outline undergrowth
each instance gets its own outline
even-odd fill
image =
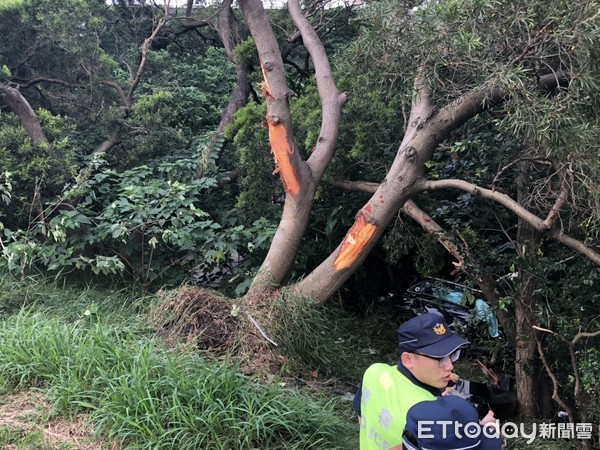
[[[290,298],[282,296],[276,313],[278,317],[273,321],[274,334],[283,351],[290,360],[288,372],[308,370],[328,378],[334,377],[346,383],[357,385],[365,369],[374,362],[383,362],[394,363],[397,359],[395,324],[386,322],[381,315],[374,315],[362,320],[342,310],[338,305],[332,304],[320,306],[310,299]]]
[[[196,354],[173,354],[148,339],[142,339],[113,326],[81,322],[65,325],[40,313],[23,312],[4,321],[0,329],[0,362],[3,390],[12,390],[36,387],[45,388],[61,413],[70,414],[88,411],[91,423],[98,434],[108,439],[121,441],[125,448],[231,449],[260,448],[334,449],[351,447],[347,439],[354,434],[349,423],[337,416],[335,402],[311,398],[296,390],[261,384],[229,367],[227,363],[209,363]]]
[[[347,404],[334,397],[312,391],[308,393],[276,378],[270,383],[242,374],[231,361],[208,359],[195,348],[168,349],[144,327],[144,320],[136,315],[133,299],[125,295],[117,302],[115,297],[105,302],[100,293],[90,290],[80,293],[50,285],[33,287],[22,285],[18,289],[9,283],[3,286],[0,331],[0,391],[6,392],[37,388],[43,390],[55,406],[56,413],[68,416],[84,413],[99,439],[117,443],[122,449],[348,449],[357,447],[358,431]],[[110,311],[111,301],[117,305]]]

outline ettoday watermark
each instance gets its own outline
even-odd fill
[[[436,433],[441,429],[441,436],[444,440],[447,436],[455,436],[459,438],[477,438],[483,435],[488,438],[497,438],[502,437],[506,439],[525,438],[527,444],[531,444],[537,439],[573,439],[584,440],[592,438],[593,423],[534,423],[530,424],[507,422],[502,424],[498,421],[488,423],[483,425],[477,422],[471,422],[467,423],[454,421],[441,420],[437,421],[418,421],[418,438],[434,438],[431,427],[435,425]]]

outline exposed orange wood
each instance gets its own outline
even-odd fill
[[[266,125],[269,131],[269,140],[273,154],[276,167],[274,173],[279,172],[283,186],[286,192],[293,195],[297,195],[300,190],[299,181],[293,165],[290,159],[290,155],[294,153],[294,148],[289,145],[287,137],[287,130],[281,120],[272,116],[267,117]],[[262,64],[261,65],[264,81],[259,83],[259,87],[265,96],[268,104],[276,100],[272,94],[267,75],[267,73]]]
[[[269,134],[269,139],[276,165],[276,172],[279,171],[283,186],[286,192],[296,196],[300,190],[299,182],[293,166],[290,160],[290,156],[293,152],[293,148],[289,146],[287,138],[287,132],[285,126],[280,122],[272,118],[267,119]]]
[[[261,68],[263,75],[264,80],[263,82],[258,84],[259,87],[267,99],[267,101],[271,101],[275,99],[274,98],[271,93],[271,89],[266,75],[266,71],[261,63]]]
[[[346,235],[342,243],[339,254],[337,256],[334,262],[334,268],[337,270],[345,269],[351,266],[365,246],[369,243],[377,229],[377,226],[367,222],[365,215],[361,211],[358,215],[353,225]]]

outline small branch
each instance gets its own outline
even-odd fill
[[[535,47],[541,36],[545,34],[548,27],[554,23],[554,20],[548,20],[550,21],[539,30],[534,38],[530,40],[530,41],[524,48],[520,55],[516,57],[511,61],[511,65],[515,66],[524,59],[531,49]]]
[[[559,214],[562,207],[563,207],[567,200],[572,183],[572,174],[571,170],[568,170],[566,165],[559,167],[557,161],[551,159],[552,166],[554,167],[556,172],[561,177],[560,186],[560,193],[556,198],[555,202],[544,221],[544,225],[550,228],[554,223]]]
[[[580,340],[584,338],[592,338],[600,336],[600,330],[597,330],[599,331],[588,333],[590,332],[580,332],[572,339],[573,344],[575,344]]]
[[[582,403],[581,398],[581,378],[578,366],[576,351],[576,345],[581,339],[588,338],[592,338],[600,336],[600,330],[593,332],[578,332],[570,342],[567,338],[548,329],[534,325],[531,327],[535,330],[551,334],[559,339],[567,345],[569,352],[574,378],[574,390],[573,394],[576,405],[580,408]],[[538,337],[536,336],[538,351],[546,369],[546,370],[553,381],[556,399],[554,393],[552,398],[558,401],[558,382],[556,378],[547,364],[541,343]],[[569,416],[571,422],[574,422],[573,412],[565,408]],[[562,401],[561,406],[566,407],[566,405]]]
[[[563,401],[559,394],[559,388],[560,384],[557,377],[551,368],[550,364],[548,362],[539,336],[535,333],[533,333],[536,340],[536,344],[539,356],[546,371],[552,382],[553,388],[552,398],[568,415],[570,423],[575,423],[574,411]],[[547,332],[554,334],[552,331],[535,326],[533,326],[534,329]]]
[[[136,73],[132,80],[132,82],[126,97],[130,105],[133,99],[133,95],[142,77],[145,67],[149,50],[152,43],[161,31],[168,19],[168,8],[165,4],[162,17],[160,17],[150,37],[146,38],[143,43],[140,50],[141,54],[141,59]]]
[[[66,87],[75,88],[80,88],[84,86],[80,84],[69,83],[63,80],[50,78],[46,77],[38,77],[30,80],[23,84],[19,84],[19,88],[26,88],[44,82],[61,85]]]
[[[492,186],[492,190],[497,190],[496,185],[500,180],[506,171],[507,171],[511,168],[520,163],[526,161],[541,163],[547,165],[551,164],[548,158],[538,157],[533,157],[529,158],[519,158],[512,161],[498,170],[491,184]]]
[[[249,319],[263,337],[264,338],[273,345],[277,347],[279,345],[274,341],[267,335],[256,321],[250,314],[251,313],[246,312],[246,314]]]
[[[424,231],[436,237],[437,241],[458,261],[453,263],[456,269],[452,272],[459,272],[464,266],[465,261],[458,247],[450,235],[436,222],[426,213],[422,210],[411,200],[407,200],[401,209],[422,227]]]
[[[560,166],[558,162],[554,158],[536,157],[529,158],[519,158],[501,168],[497,173],[492,183],[492,190],[496,191],[496,185],[506,171],[518,164],[525,161],[534,163],[538,163],[552,167],[555,173],[550,175],[550,179],[555,175],[560,176],[560,192],[556,197],[555,201],[550,210],[547,216],[543,221],[541,226],[550,229],[553,225],[559,214],[561,209],[567,201],[572,183],[572,172],[567,165]]]

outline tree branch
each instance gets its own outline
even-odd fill
[[[559,214],[561,209],[567,201],[569,192],[572,184],[572,172],[569,170],[567,165],[563,165],[562,167],[558,167],[557,160],[551,159],[550,161],[555,171],[561,178],[560,185],[560,192],[546,219],[544,221],[544,226],[551,227],[554,223]]]
[[[418,71],[413,84],[413,98],[412,111],[416,113],[416,115],[426,117],[430,116],[433,110],[432,97],[432,92],[427,80],[427,66],[421,66]]]
[[[29,103],[18,90],[3,83],[0,83],[0,94],[3,94],[4,100],[6,103],[19,119],[28,137],[37,145],[48,142],[47,138],[42,128],[38,117]]]
[[[168,9],[166,4],[164,7],[163,14],[159,19],[151,35],[145,39],[140,49],[141,57],[139,65],[136,73],[132,80],[132,82],[127,94],[129,105],[131,105],[133,101],[133,95],[142,77],[146,65],[149,48],[160,32],[167,21],[168,15]]]
[[[62,85],[63,86],[73,88],[78,88],[84,86],[80,84],[69,83],[63,80],[50,78],[46,77],[37,77],[30,80],[23,84],[19,84],[19,88],[27,88],[37,84],[43,83],[43,82]]]
[[[314,63],[317,86],[322,106],[322,117],[320,134],[312,154],[307,162],[312,171],[315,181],[320,179],[333,155],[337,141],[341,116],[341,109],[347,98],[345,93],[341,94],[338,90],[333,79],[331,68],[325,49],[315,30],[302,13],[298,0],[288,0],[288,9],[293,21],[301,33],[304,45],[308,51]]]
[[[130,109],[132,105],[131,104],[130,100],[122,88],[119,84],[113,81],[109,80],[103,80],[102,79],[101,84],[111,87],[115,89],[118,95],[121,100],[123,107],[127,109]]]
[[[241,40],[239,34],[237,25],[232,7],[232,0],[226,0],[221,4],[217,30],[229,59],[235,64],[236,76],[236,84],[230,96],[229,101],[226,107],[222,109],[220,121],[215,131],[212,136],[208,146],[208,153],[214,152],[218,140],[222,136],[227,125],[231,123],[236,112],[246,104],[250,91],[250,85],[248,79],[250,69],[247,64],[239,60],[235,53],[235,47]],[[200,171],[200,164],[196,176],[201,176]]]
[[[548,221],[540,218],[526,209],[517,202],[505,194],[480,187],[462,180],[452,179],[445,179],[447,180],[425,181],[418,183],[414,186],[414,192],[452,188],[464,191],[476,196],[491,200],[504,206],[520,218],[528,223],[538,231],[552,238],[577,251],[598,265],[600,265],[600,254],[582,242],[571,237],[565,234],[561,231],[548,225]]]
[[[481,86],[461,96],[440,110],[439,119],[444,125],[446,129],[451,130],[455,129],[476,115],[491,108],[501,103],[509,95],[508,91],[504,88],[494,79],[492,79]]]

